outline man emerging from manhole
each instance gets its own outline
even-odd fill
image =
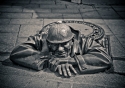
[[[84,74],[100,72],[104,71],[108,69],[112,66],[112,62],[111,58],[102,46],[91,38],[87,38],[81,35],[79,31],[71,29],[70,27],[64,24],[60,23],[55,23],[51,25],[50,26],[46,32],[42,32],[39,34],[34,35],[36,36],[30,36],[26,42],[16,47],[12,52],[10,56],[11,61],[19,65],[23,66],[37,70],[41,70],[45,68],[49,68],[51,71],[56,72],[61,76],[68,77],[78,73]],[[76,70],[77,67],[80,70]]]

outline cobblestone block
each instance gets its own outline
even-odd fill
[[[21,25],[20,32],[19,33],[19,37],[28,37],[32,35],[32,36],[36,34],[42,29],[42,25]]]
[[[41,24],[42,26],[43,22],[43,19],[11,19],[10,24]]]
[[[106,8],[100,7],[102,8],[96,8],[99,13],[100,14],[102,18],[106,19],[111,18],[109,19],[120,18],[120,16],[111,8]]]
[[[121,16],[119,17],[122,17],[122,19],[125,19],[125,12],[119,12],[117,13]]]
[[[82,19],[82,16],[79,14],[63,14],[63,18],[66,19]]]
[[[111,47],[111,53],[113,57],[125,57],[125,50],[121,44],[120,45],[119,41],[115,42],[117,41],[113,42],[110,43]]]
[[[68,13],[72,14],[75,13],[79,13],[79,10],[77,9],[52,9],[52,13],[67,13],[68,15]]]
[[[66,4],[67,8],[73,9],[75,8],[84,9],[93,9],[93,7],[88,5],[78,4],[80,5],[75,4],[75,5],[68,4],[67,6]]]
[[[4,33],[7,32],[12,32],[10,33],[14,32],[12,33],[16,32],[19,32],[19,29],[20,25],[0,25],[0,30],[1,34],[3,31]],[[1,37],[2,37],[2,36],[1,35]]]
[[[12,5],[13,4],[6,5],[8,4],[1,4],[0,6],[1,8],[6,7],[10,7],[11,9]]]
[[[63,83],[57,82],[58,84],[58,88],[71,88],[72,87],[70,83]]]
[[[115,25],[113,26],[119,25],[117,26],[121,25],[125,25],[125,21],[122,19],[104,19],[105,23],[110,26],[111,25]]]
[[[42,18],[55,19],[62,19],[62,17],[63,19],[62,14],[58,13],[50,13],[52,14],[44,13],[33,13],[33,18]]]
[[[106,88],[104,86],[100,86],[95,84],[96,85],[86,84],[73,84],[73,88]]]
[[[11,75],[7,74],[9,75],[4,75],[0,74],[0,84],[2,88],[18,88],[16,87],[21,88],[25,87],[30,81],[32,79],[30,77],[22,76],[15,75]]]
[[[80,13],[81,12],[83,18],[86,19],[100,19],[101,17],[96,10],[90,9],[89,10],[85,9],[80,9]]]
[[[108,5],[104,4],[95,4],[94,7],[97,8],[99,7],[100,9],[100,7],[111,8],[111,6],[107,4]]]
[[[56,0],[56,4],[59,5],[76,5],[76,3],[73,3],[68,1],[64,1]]]
[[[121,12],[119,11],[125,12],[125,8],[124,10],[125,6],[111,6],[116,10],[114,11],[118,11]]]
[[[16,44],[16,46],[17,46],[27,41],[28,38],[26,37],[18,37]]]
[[[53,22],[62,21],[64,19],[44,19],[44,26],[48,24]]]
[[[35,88],[33,87],[40,88],[50,88],[46,86],[47,84],[47,82],[43,80],[41,80],[37,78],[34,79],[33,77],[33,81],[28,84],[27,84],[26,88]],[[51,86],[51,88],[52,88],[52,87]]]
[[[20,0],[22,1],[16,0],[10,0],[12,1],[8,0],[5,0],[4,3],[9,3],[13,4],[16,3],[14,4],[18,3],[22,3],[29,4],[30,0]]]
[[[34,8],[25,8],[24,7],[23,12],[36,12],[47,13],[51,13],[51,9],[46,9]]]
[[[45,1],[41,0],[43,1],[39,0],[31,0],[30,4],[31,3],[35,3],[45,5],[54,5],[55,3],[55,1],[53,1],[49,0]]]
[[[10,20],[11,19],[0,19],[0,24],[9,24]]]
[[[6,7],[2,7],[0,10],[0,12],[22,12],[22,8],[12,8],[8,7],[10,8]]]
[[[121,74],[124,73],[125,75],[125,68],[124,70],[125,66],[125,61],[123,60],[114,60],[113,62],[114,68],[114,72],[121,73]]]
[[[39,4],[32,4],[20,3],[15,3],[17,4],[13,4],[12,7],[16,7],[29,8],[39,8]]]
[[[40,5],[40,8],[49,9],[57,9],[55,8],[62,9],[66,9],[66,6],[64,5]]]
[[[116,35],[116,36],[124,48],[125,50],[125,35]]]
[[[125,25],[108,25],[111,30],[114,34],[120,35],[124,35],[125,32],[124,27],[125,29]]]
[[[5,52],[11,52],[14,48],[15,45],[13,43],[12,45],[8,44],[0,44],[0,51]],[[4,58],[3,57],[3,59],[4,59]]]
[[[2,13],[1,15],[0,13],[0,18],[31,18],[32,17],[32,13]]]
[[[16,41],[17,37],[17,34],[19,33],[0,33],[0,44],[9,45],[14,45]],[[4,48],[4,47],[3,46],[3,48]]]

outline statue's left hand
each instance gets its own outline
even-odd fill
[[[65,63],[67,64],[62,64],[57,66],[55,70],[56,72],[58,69],[58,73],[62,76],[67,77],[71,77],[72,76],[71,71],[75,74],[77,74],[77,73],[73,66],[72,65],[72,64]]]
[[[76,65],[76,60],[75,62],[74,58],[68,57],[66,58],[51,58],[49,61],[49,68],[50,70],[55,72],[55,71],[59,70],[58,71],[59,74],[64,76],[66,77],[70,76],[69,77],[71,76],[71,71],[74,71],[72,72],[76,74],[77,73],[74,68],[73,65]]]

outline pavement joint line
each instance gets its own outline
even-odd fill
[[[124,48],[122,44],[117,37],[112,31],[109,26],[105,23],[113,35],[114,37],[115,35],[116,40],[117,40],[124,50],[125,50],[125,46]],[[104,22],[105,22],[105,21],[104,20]]]
[[[84,19],[80,10],[80,7],[78,10],[80,14],[82,19]]]
[[[15,46],[17,44],[19,36],[21,25],[19,27],[19,31],[18,32],[16,41],[14,45]]]
[[[119,15],[118,11],[115,10],[112,6],[113,5],[110,5],[111,7],[120,17],[121,18],[123,19],[124,18],[120,15]]]

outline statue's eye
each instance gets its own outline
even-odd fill
[[[65,47],[69,47],[69,43],[65,43],[64,45]]]

